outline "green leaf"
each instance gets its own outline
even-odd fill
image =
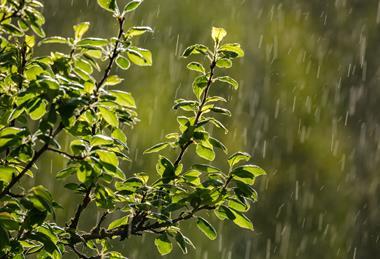
[[[98,4],[104,9],[108,11],[112,11],[111,12],[115,11],[116,7],[116,0],[97,0]]]
[[[100,114],[103,119],[110,125],[114,127],[118,127],[119,126],[119,122],[118,118],[115,114],[115,113],[107,109],[102,107],[98,107],[99,109]]]
[[[77,168],[75,167],[69,167],[67,168],[66,168],[60,171],[56,174],[56,178],[58,179],[62,179],[73,174],[77,172]]]
[[[157,237],[154,242],[160,254],[163,255],[169,254],[172,250],[173,249],[172,244],[169,239],[167,234],[165,233],[164,233]]]
[[[115,153],[113,152],[102,150],[96,150],[96,154],[100,157],[99,158],[102,162],[113,166],[116,167],[119,165],[119,161]]]
[[[217,67],[222,68],[231,68],[232,66],[232,61],[230,59],[222,58],[218,60],[217,61],[216,63]]]
[[[210,123],[211,123],[218,128],[224,129],[226,135],[228,133],[228,129],[218,120],[214,118],[208,118]]]
[[[253,225],[249,218],[248,218],[242,213],[233,209],[231,209],[231,210],[235,216],[235,219],[233,219],[233,222],[237,225],[242,228],[248,229],[253,231],[254,230]]]
[[[217,139],[210,137],[209,140],[210,143],[215,147],[220,149],[225,153],[227,154],[228,153],[228,149],[227,148],[222,142]]]
[[[209,50],[207,47],[201,44],[196,44],[191,46],[190,46],[185,49],[182,55],[182,56],[186,58],[187,57],[194,54],[200,54],[207,55]]]
[[[18,128],[14,127],[7,127],[9,128],[4,128],[1,130],[0,131],[0,150],[1,150],[11,145],[16,144],[21,140],[22,135],[26,133],[27,132],[23,129]]]
[[[17,172],[16,169],[9,166],[0,166],[0,182],[2,182],[9,183],[12,179],[13,175],[16,175]]]
[[[212,29],[212,37],[214,41],[218,43],[222,41],[223,39],[227,34],[228,33],[224,30],[226,29],[214,27]]]
[[[96,135],[91,138],[90,143],[91,147],[101,146],[110,145],[114,143],[114,141],[111,137],[104,135]]]
[[[156,165],[156,170],[159,175],[163,178],[163,182],[166,183],[170,182],[175,176],[175,171],[174,166],[171,161],[163,156],[159,156],[159,159],[157,164]]]
[[[254,165],[246,165],[238,167],[232,171],[232,175],[233,174],[241,178],[248,178],[251,176],[252,178],[257,177],[262,175],[266,175],[266,173],[263,169],[258,166]]]
[[[183,253],[183,254],[187,254],[188,251],[187,248],[185,237],[179,230],[176,234],[175,238],[178,245],[181,249]]]
[[[24,35],[23,31],[19,28],[12,24],[8,24],[2,23],[1,26],[9,33],[15,35],[13,36],[17,36],[20,37]]]
[[[242,152],[241,153],[240,151],[235,153],[228,158],[228,162],[230,166],[230,167],[234,167],[233,166],[241,161],[248,161],[252,158],[251,157],[248,153]]]
[[[106,46],[108,44],[108,40],[107,39],[97,38],[93,38],[89,37],[91,38],[87,38],[80,40],[77,44],[77,46],[84,47],[84,46],[91,47],[97,47]]]
[[[237,211],[244,212],[248,211],[249,209],[249,203],[247,202],[246,201],[244,197],[242,197],[238,199],[229,199],[228,204],[229,207]]]
[[[112,90],[108,92],[116,98],[116,102],[120,105],[126,107],[132,108],[136,108],[135,100],[131,94],[127,92],[116,90]]]
[[[146,49],[134,47],[130,47],[127,51],[127,55],[130,61],[135,64],[139,66],[151,66],[152,64],[152,55],[150,51]]]
[[[80,40],[83,36],[88,30],[90,27],[90,23],[88,22],[84,22],[73,26],[73,27],[75,34],[75,38],[76,40]]]
[[[169,144],[169,143],[164,142],[166,143],[159,143],[151,147],[144,151],[144,154],[155,153],[160,151],[166,148]]]
[[[196,145],[196,154],[200,157],[209,161],[213,161],[215,158],[215,153],[212,148],[207,147],[205,146],[201,143],[200,143]]]
[[[244,52],[241,47],[240,44],[236,43],[229,43],[231,44],[226,44],[220,47],[218,51],[218,52],[222,54],[227,58],[237,58],[242,57],[244,56]]]
[[[179,99],[175,101],[175,106],[174,104],[173,109],[176,109],[181,108],[182,110],[189,111],[194,111],[194,110],[197,106],[198,108],[199,102],[191,100],[190,100]]]
[[[198,99],[201,99],[201,97],[208,84],[208,77],[206,75],[202,75],[202,76],[197,77],[194,81],[192,85],[194,94],[195,94]]]
[[[217,234],[215,228],[207,221],[203,218],[202,217],[198,217],[197,222],[197,227],[211,240],[215,240],[217,236]]]
[[[238,82],[234,79],[228,76],[222,76],[224,77],[219,77],[215,79],[218,80],[218,81],[226,83],[232,86],[234,90],[237,90],[239,86]]]
[[[211,111],[222,114],[227,116],[231,116],[231,112],[227,109],[219,107],[213,107],[209,109],[211,110]]]
[[[89,50],[88,50],[84,53],[87,55],[91,58],[99,59],[103,57],[101,56],[103,55],[101,50],[97,49],[91,49]]]
[[[113,221],[109,224],[108,229],[109,230],[119,227],[123,225],[127,225],[128,224],[129,216],[124,216],[124,217],[117,219]]]
[[[127,141],[127,137],[126,136],[122,130],[118,128],[117,128],[112,132],[111,136],[116,139],[122,142],[123,143],[125,143]]]
[[[33,106],[28,109],[28,113],[30,116],[32,120],[38,120],[42,118],[47,112],[47,104],[45,100],[39,99],[33,105]]]
[[[127,12],[131,12],[138,8],[139,6],[143,1],[141,0],[134,0],[130,2],[124,7],[124,12],[129,13]]]
[[[48,37],[43,39],[38,43],[41,44],[68,44],[68,40],[65,38],[58,36],[54,36],[52,37]]]
[[[30,194],[28,195],[29,199],[33,204],[35,208],[39,209],[41,211],[46,210],[50,212],[52,212],[52,205],[53,201],[52,197],[50,193],[44,186],[39,185],[34,187],[30,190]]]
[[[125,37],[129,38],[142,35],[143,34],[147,32],[148,32],[152,33],[153,31],[150,27],[146,26],[136,26],[127,30],[126,34],[125,32]]]
[[[236,217],[232,211],[227,207],[223,205],[221,205],[221,206],[214,210],[215,215],[221,220],[227,219],[232,220],[234,220]]]
[[[106,85],[111,86],[117,85],[121,83],[123,80],[123,79],[116,75],[110,75],[112,76],[108,76],[103,85],[106,86]]]
[[[191,167],[197,170],[202,172],[211,173],[222,172],[222,170],[216,167],[210,165],[200,164],[196,164]]]
[[[46,35],[44,31],[40,25],[34,24],[32,22],[31,27],[32,29],[39,37],[44,38]]]
[[[116,64],[119,65],[117,66],[124,70],[128,70],[130,66],[130,61],[125,57],[121,55],[119,55],[116,60]]]
[[[205,68],[198,62],[192,62],[188,64],[187,67],[190,71],[191,70],[202,73],[204,74],[205,72]]]

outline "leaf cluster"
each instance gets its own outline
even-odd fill
[[[115,73],[114,66],[127,71],[131,65],[152,66],[152,55],[150,51],[134,44],[134,38],[153,30],[145,25],[126,28],[125,20],[129,13],[138,8],[142,0],[123,1],[109,0],[98,0],[99,6],[110,13],[118,26],[116,37],[108,38],[88,36],[90,22],[84,22],[73,26],[73,37],[54,36],[46,37],[42,27],[44,20],[41,10],[43,4],[36,0],[0,0],[0,227],[0,258],[23,258],[35,254],[42,258],[60,258],[70,250],[80,258],[125,258],[122,254],[111,249],[110,243],[115,237],[124,240],[133,235],[148,233],[158,235],[154,243],[161,254],[171,253],[175,242],[185,254],[193,244],[182,232],[180,222],[192,219],[201,232],[212,240],[218,237],[215,229],[205,218],[198,216],[200,211],[212,211],[221,220],[230,220],[240,227],[253,230],[252,223],[245,214],[258,196],[252,186],[257,177],[266,173],[258,166],[242,163],[250,159],[249,153],[237,152],[225,158],[230,170],[226,172],[209,163],[215,159],[217,148],[228,154],[227,148],[222,142],[211,135],[210,126],[227,131],[218,116],[231,116],[230,111],[219,104],[227,102],[223,97],[210,95],[212,86],[219,83],[238,88],[238,82],[227,75],[217,76],[217,69],[226,69],[232,66],[234,59],[242,57],[244,53],[239,44],[221,44],[227,32],[220,28],[212,28],[214,44],[212,49],[200,44],[192,45],[185,50],[183,56],[201,55],[208,65],[191,61],[186,67],[199,74],[192,85],[195,98],[191,100],[177,99],[173,108],[183,112],[178,118],[179,130],[166,136],[167,140],[147,149],[145,153],[160,153],[156,167],[156,175],[129,172],[122,166],[124,161],[129,161],[126,129],[138,122],[135,101],[131,93],[123,90],[117,90],[115,86],[122,86],[124,79]],[[24,178],[43,173],[37,167],[36,162],[47,152],[55,153],[67,160],[66,167],[55,175],[72,195],[82,195],[82,201],[64,226],[58,225],[55,219],[56,210],[62,209],[45,186],[36,186],[26,190],[19,182]],[[83,212],[92,203],[104,214],[90,231],[81,230],[80,223]],[[55,51],[45,56],[35,56],[35,49],[45,44],[58,44],[66,46],[66,52]],[[195,146],[195,153],[207,163],[185,165],[182,159],[191,146]],[[59,134],[69,134],[71,141],[68,150],[64,150],[58,140]],[[168,147],[179,152],[173,161],[161,154]]]

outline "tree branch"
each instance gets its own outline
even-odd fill
[[[74,229],[75,231],[78,225],[79,221],[79,220],[83,211],[87,208],[88,205],[91,201],[90,195],[92,190],[92,186],[90,186],[87,190],[83,198],[83,200],[81,204],[78,207],[76,211],[75,215],[71,220],[71,222],[69,226],[67,227],[70,229]]]
[[[47,150],[48,151],[49,151],[59,154],[68,158],[68,159],[77,160],[83,160],[84,158],[80,156],[77,156],[71,155],[63,151],[56,149],[48,147]]]
[[[216,55],[214,52],[214,56],[210,66],[210,73],[205,91],[203,94],[203,97],[201,102],[198,108],[194,123],[195,127],[197,125],[200,119],[202,114],[202,110],[206,102],[210,88],[211,87],[214,74],[214,70],[216,66],[216,62],[215,57],[216,59]],[[194,141],[190,140],[181,146],[181,150],[174,164],[174,167],[177,168],[182,159],[184,154],[188,148],[193,142]]]

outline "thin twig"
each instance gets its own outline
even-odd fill
[[[47,150],[47,151],[51,151],[52,152],[57,153],[68,158],[68,159],[77,160],[83,160],[84,158],[80,156],[77,156],[71,155],[63,151],[56,149],[48,147]]]

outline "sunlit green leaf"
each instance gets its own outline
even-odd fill
[[[113,166],[117,167],[119,165],[119,161],[115,153],[113,152],[102,150],[96,150],[96,153],[99,157],[101,161],[107,164],[113,165]]]
[[[189,69],[197,72],[204,73],[205,73],[205,69],[200,63],[196,62],[192,62],[188,64],[187,67]]]
[[[129,216],[126,216],[119,218],[111,222],[108,227],[108,230],[110,230],[121,226],[124,225],[128,224]]]
[[[232,43],[230,44],[226,44],[220,47],[218,51],[223,54],[226,58],[237,58],[242,57],[244,56],[244,52],[241,47],[240,44],[236,43]]]
[[[230,166],[230,167],[234,167],[233,166],[241,161],[248,161],[252,158],[251,157],[248,153],[242,152],[241,153],[240,151],[235,153],[228,158],[228,162]]]
[[[80,47],[87,46],[93,47],[106,46],[108,44],[108,40],[100,38],[95,38],[89,37],[91,38],[85,38],[79,41],[78,40],[77,46],[82,46]]]
[[[212,148],[207,147],[200,143],[196,145],[196,154],[200,157],[209,161],[213,161],[215,158],[215,153]]]
[[[166,148],[169,144],[170,143],[159,143],[151,147],[144,151],[144,154],[155,153],[160,151]]]
[[[124,11],[128,13],[129,12],[131,12],[138,8],[139,6],[143,1],[141,0],[133,0],[131,1],[124,7]]]
[[[232,78],[228,76],[222,76],[224,77],[219,77],[215,79],[218,80],[218,81],[226,83],[232,86],[233,88],[233,89],[237,90],[239,86],[238,82]]]
[[[201,97],[208,84],[208,77],[204,75],[197,77],[194,81],[192,85],[193,87],[193,91],[197,98],[200,99],[201,99]]]
[[[222,41],[223,39],[227,34],[228,33],[224,30],[226,29],[214,27],[212,29],[212,37],[214,41],[218,43]]]
[[[116,75],[112,75],[108,77],[107,78],[104,83],[104,85],[107,85],[112,86],[120,84],[123,80],[123,79]]]
[[[211,240],[215,240],[217,236],[217,234],[215,228],[207,221],[203,218],[202,217],[198,217],[197,220],[197,227]]]
[[[80,40],[85,33],[87,32],[90,27],[90,23],[88,22],[84,22],[73,26],[75,34],[75,39]]]
[[[187,57],[194,54],[204,54],[204,55],[208,54],[208,50],[209,51],[207,47],[201,44],[196,44],[191,46],[190,46],[184,50],[183,54],[182,55],[183,57]]]
[[[127,55],[130,61],[135,64],[139,66],[151,66],[152,64],[152,55],[150,51],[149,50],[135,47],[130,47],[127,51]]]
[[[127,30],[126,34],[125,32],[125,37],[132,37],[139,36],[147,32],[153,32],[153,31],[150,27],[146,26],[136,26]]]
[[[130,66],[130,61],[125,57],[121,55],[119,55],[116,60],[116,64],[119,65],[117,66],[124,70],[128,70],[128,69]]]
[[[102,118],[110,125],[114,127],[118,127],[119,123],[118,117],[115,114],[115,113],[105,108],[101,107],[99,107],[99,111],[100,113]]]
[[[40,44],[53,44],[51,43],[60,44],[68,44],[68,40],[66,38],[58,36],[52,36],[54,37],[49,37],[45,38],[40,41]]]
[[[110,11],[114,11],[116,8],[116,0],[97,0],[98,4],[103,8],[106,10]]]
[[[115,97],[116,97],[116,102],[120,105],[125,107],[136,108],[135,100],[131,94],[127,92],[116,90],[112,90],[108,92]]]
[[[218,60],[217,61],[216,63],[217,67],[222,68],[228,68],[232,67],[232,61],[230,59],[222,58]]]
[[[242,228],[248,229],[253,231],[254,230],[253,225],[250,219],[247,217],[241,212],[237,211],[233,209],[231,209],[235,217],[235,219],[233,219],[233,222],[237,225]]]

